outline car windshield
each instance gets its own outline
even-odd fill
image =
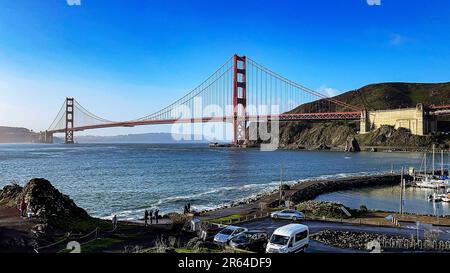
[[[220,231],[220,234],[229,235],[231,235],[232,234],[234,230],[233,229],[225,228],[227,229],[222,229],[224,230]]]
[[[289,237],[287,236],[283,236],[274,234],[271,236],[270,243],[278,245],[287,245],[288,241],[289,241]]]
[[[251,236],[251,234],[249,234],[243,233],[245,234],[241,234],[237,236],[234,240],[234,241],[245,242],[249,241]]]

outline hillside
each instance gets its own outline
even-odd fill
[[[373,110],[380,110],[413,107],[422,102],[425,106],[433,105],[450,104],[450,82],[446,83],[394,83],[387,83],[371,84],[356,90],[346,92],[333,98],[362,109]],[[304,104],[291,111],[291,113],[301,113],[306,112],[313,107],[320,104],[324,100],[319,100],[311,103]],[[338,106],[335,110],[348,110]]]
[[[25,128],[0,126],[0,143],[27,143],[36,142],[38,139],[39,135],[36,133],[30,130]]]
[[[448,147],[450,143],[450,138],[446,135],[420,137],[412,135],[406,130],[397,130],[387,126],[366,135],[358,135],[359,125],[358,121],[346,122],[341,121],[337,122],[295,122],[281,123],[280,134],[280,144],[282,148],[299,149],[312,149],[335,148],[341,149],[345,147],[347,138],[355,136],[361,146],[375,146],[421,148],[430,146],[434,143],[442,147]],[[446,104],[450,104],[450,83],[381,83],[368,85],[356,90],[343,93],[333,98],[354,106],[370,110],[380,110],[413,107],[422,102],[425,106]],[[329,109],[322,107],[329,105],[321,100],[305,104],[294,109],[290,113],[302,113],[307,112],[311,109],[319,109],[319,111],[350,111],[341,107]],[[447,131],[450,127],[447,121],[443,120],[437,123],[440,130]],[[316,108],[320,104],[322,108]]]

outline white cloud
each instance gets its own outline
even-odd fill
[[[328,96],[331,97],[336,96],[338,94],[338,90],[330,87],[325,86],[327,85],[323,85],[319,87],[318,92]]]
[[[408,41],[408,38],[402,35],[396,33],[392,33],[391,35],[390,33],[389,45],[394,46],[398,46],[403,44]]]
[[[67,4],[70,6],[80,6],[81,4],[81,0],[66,0]]]

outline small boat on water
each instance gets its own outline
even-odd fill
[[[446,192],[448,193],[440,194],[442,201],[443,202],[450,202],[450,193]]]
[[[443,201],[442,196],[439,194],[435,193],[433,194],[428,196],[428,200],[434,202],[439,202]]]
[[[424,188],[437,189],[448,187],[448,181],[439,179],[431,178],[429,176],[425,176],[415,182],[415,186],[420,188]]]
[[[434,158],[434,145],[433,148],[433,153],[432,157],[433,163],[432,168],[432,172],[431,176],[428,172],[427,167],[427,153],[425,153],[423,159],[424,171],[423,175],[419,176],[416,181],[415,180],[414,186],[421,188],[426,188],[440,190],[438,189],[446,188],[450,186],[450,181],[448,177],[444,175],[444,171],[443,160],[442,158],[441,161],[441,170],[440,175],[435,175]],[[441,157],[443,158],[443,153],[441,150]]]

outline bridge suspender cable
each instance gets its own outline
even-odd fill
[[[67,123],[69,114],[71,123],[70,132],[92,129],[125,126],[133,126],[155,124],[166,124],[178,122],[190,123],[195,122],[235,122],[236,117],[246,120],[252,117],[259,117],[263,115],[271,116],[276,115],[282,120],[290,121],[299,120],[318,119],[322,120],[331,119],[357,119],[361,112],[359,108],[320,93],[296,83],[278,74],[249,58],[235,55],[223,64],[203,82],[179,99],[158,111],[137,119],[119,122],[106,119],[98,116],[89,111],[75,100],[68,98],[59,111],[46,133],[50,134],[64,132],[68,133]],[[203,109],[197,113],[194,109],[196,97],[204,102],[203,106],[215,105],[222,109],[220,113],[208,113]],[[305,108],[307,112],[294,114],[288,112],[301,105],[309,104],[309,108]],[[355,112],[334,111],[336,105]],[[177,109],[183,107],[189,109],[188,114],[184,116]],[[279,112],[275,113],[276,109],[272,106],[279,106]],[[68,99],[73,106],[67,108]],[[72,112],[66,113],[68,108]]]

